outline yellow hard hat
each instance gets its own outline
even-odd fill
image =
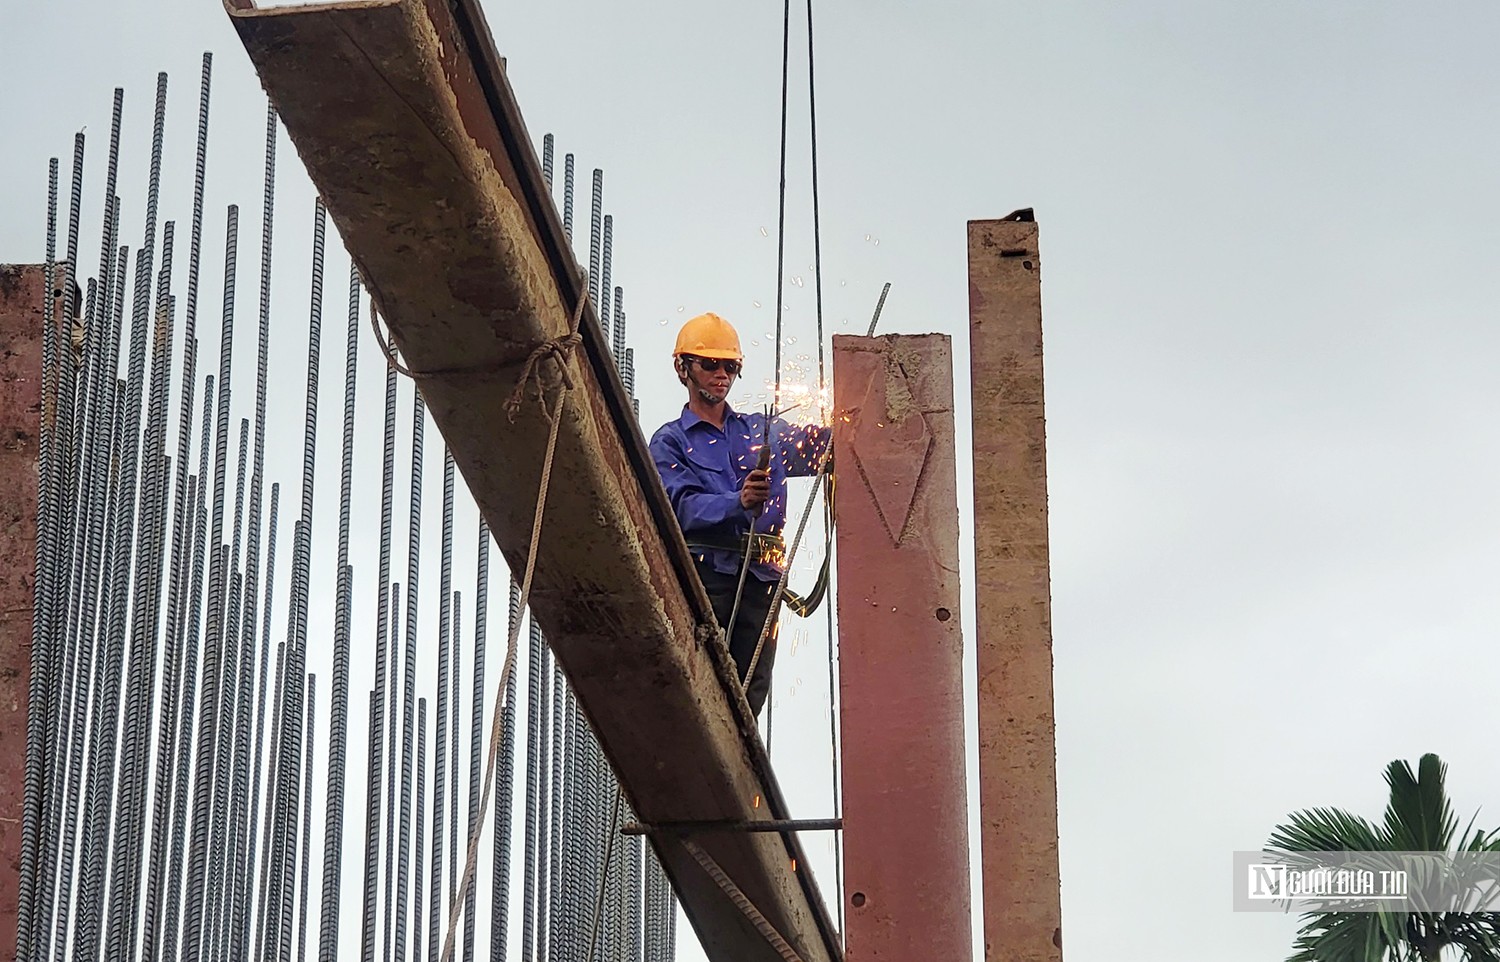
[[[744,360],[738,335],[733,325],[715,313],[704,313],[687,321],[679,332],[673,352],[674,356],[689,355],[708,358]]]

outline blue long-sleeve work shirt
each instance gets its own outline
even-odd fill
[[[738,495],[747,476],[755,468],[767,425],[764,414],[743,414],[728,408],[723,430],[699,417],[685,406],[681,416],[656,430],[649,447],[680,525],[689,543],[708,541],[719,544],[742,542],[753,524],[757,534],[780,534],[786,522],[786,478],[814,475],[832,435],[829,428],[817,425],[793,425],[780,418],[771,419],[770,497],[759,517],[742,507]],[[694,549],[694,554],[720,573],[738,575],[742,555],[727,549]],[[755,563],[750,572],[761,581],[777,581],[782,569],[774,563]]]

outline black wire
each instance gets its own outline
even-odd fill
[[[818,355],[820,413],[826,410],[826,375],[824,338],[818,157],[817,117],[815,87],[815,50],[813,18],[813,0],[807,0],[808,52],[808,76],[814,251],[814,269]],[[837,680],[835,663],[836,657],[834,641],[833,608],[831,600],[826,613],[829,654],[828,665],[832,810],[841,813],[840,782],[838,759],[836,695]],[[840,838],[836,833],[834,851],[836,892],[839,931],[844,932],[843,877]],[[832,555],[833,484],[825,487],[825,560]]]
[[[820,412],[825,403],[824,394],[826,389],[821,257],[820,218],[815,84],[814,53],[813,9],[812,0],[807,0],[808,40],[808,61],[812,196],[814,245],[815,255],[814,264],[819,375],[819,396]]]
[[[775,330],[776,335],[773,408],[780,404],[781,398],[784,274],[786,219],[787,126],[788,108],[788,86],[791,0],[784,0],[784,13],[780,143],[780,166]]]

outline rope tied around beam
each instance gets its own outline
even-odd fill
[[[586,287],[580,294],[572,319],[569,333],[541,344],[529,355],[506,409],[513,421],[523,399],[525,386],[529,380],[536,380],[538,405],[550,424],[524,572],[518,598],[519,610],[527,608],[535,570],[538,544],[542,527],[563,409],[574,385],[566,363],[572,351],[581,341],[579,330],[588,295]],[[518,642],[522,619],[516,618],[509,628],[505,659],[499,680],[479,811],[469,841],[462,880],[453,900],[441,962],[452,962],[458,925],[475,870],[479,845],[495,779],[495,767],[502,743],[505,693],[516,662]],[[561,379],[555,402],[551,409],[547,407],[537,364],[546,355],[557,359]]]
[[[510,422],[514,423],[524,399],[524,389],[527,381],[535,381],[537,402],[545,411],[544,387],[536,368],[539,361],[546,356],[555,357],[565,390],[572,390],[573,384],[566,362],[572,353],[583,340],[579,330],[583,307],[587,300],[586,290],[581,297],[575,311],[570,332],[539,344],[526,358],[516,385],[505,405],[505,409]],[[488,364],[465,368],[453,368],[430,371],[416,371],[402,364],[398,358],[392,340],[386,337],[379,323],[379,310],[372,290],[370,298],[369,319],[376,342],[391,369],[412,380],[423,380],[440,377],[488,375],[497,373],[509,366],[508,362],[501,364]]]
[[[524,401],[525,387],[529,380],[535,382],[537,402],[545,409],[544,386],[536,364],[548,355],[556,360],[564,394],[574,387],[566,361],[573,351],[583,340],[577,329],[580,315],[575,314],[572,332],[539,344],[526,359],[514,390],[504,406],[509,420],[513,424]],[[556,418],[560,414],[560,410],[549,416]],[[586,295],[579,302],[580,312]]]

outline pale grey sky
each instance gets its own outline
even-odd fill
[[[1385,0],[999,3],[820,2],[816,11],[827,330],[862,330],[883,281],[894,282],[881,329],[953,333],[961,360],[966,316],[964,221],[1035,207],[1043,251],[1064,938],[1069,959],[1248,962],[1285,957],[1293,928],[1286,918],[1230,913],[1230,852],[1256,847],[1291,809],[1328,804],[1379,815],[1384,763],[1434,750],[1447,759],[1458,812],[1500,825],[1500,779],[1487,726],[1497,651],[1500,458],[1488,450],[1496,380],[1500,196],[1493,177],[1500,9],[1471,0],[1425,7]],[[584,171],[603,166],[647,431],[680,402],[665,359],[678,320],[714,309],[755,337],[749,380],[769,377],[774,295],[781,5],[558,3],[485,5],[533,135],[552,130]],[[121,194],[138,204],[155,71],[173,74],[166,216],[186,221],[199,54],[216,53],[208,248],[220,250],[224,203],[242,204],[240,348],[252,349],[263,98],[224,14],[213,0],[8,5],[0,42],[6,148],[0,152],[0,261],[41,259],[46,157],[69,154],[73,130],[89,127],[89,212],[96,220],[111,88],[127,86],[127,152]],[[311,197],[283,140],[277,235],[277,349],[300,387]],[[794,63],[788,250],[787,330],[805,351],[813,341],[804,71]],[[787,726],[825,726],[816,632],[807,650],[777,666]],[[776,760],[800,812],[827,813],[826,757],[778,748]],[[342,352],[344,268],[330,265],[324,364]],[[215,353],[219,268],[205,266],[204,357]],[[361,404],[378,405],[379,370],[362,342]],[[301,390],[272,402],[300,439]],[[320,499],[336,493],[337,454],[319,462]],[[127,207],[125,240],[138,244],[141,210]],[[378,456],[378,426],[362,438],[365,468]],[[472,529],[460,526],[462,564],[472,565]],[[85,265],[93,271],[96,230],[87,227]],[[253,386],[236,382],[237,417]],[[357,675],[350,717],[364,717]],[[295,487],[295,457],[277,478]]]

